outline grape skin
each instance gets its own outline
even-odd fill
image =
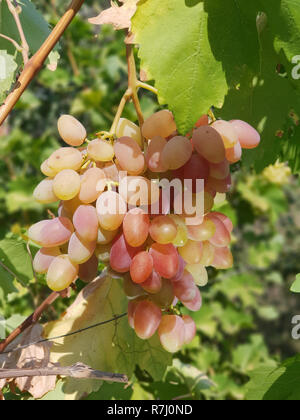
[[[87,137],[87,133],[84,127],[77,119],[70,115],[62,115],[58,121],[58,130],[60,135],[64,142],[71,146],[81,146]]]

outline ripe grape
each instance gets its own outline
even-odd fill
[[[192,193],[198,193],[203,191],[203,185],[196,180],[204,180],[204,183],[208,179],[209,175],[209,169],[210,171],[209,163],[201,156],[197,154],[193,154],[189,161],[185,165],[182,169],[183,169],[183,180],[192,180]]]
[[[137,300],[133,300],[128,303],[128,322],[131,328],[134,329],[134,314],[137,306],[140,301],[141,300],[135,299]]]
[[[206,267],[211,266],[214,258],[215,251],[215,247],[208,241],[204,241],[203,244],[203,250],[202,257],[200,261],[200,264]]]
[[[62,245],[69,241],[71,236],[74,231],[73,225],[69,219],[63,217],[59,217],[54,219],[49,220],[45,220],[37,223],[30,227],[28,231],[28,236],[30,240],[43,247],[50,248]]]
[[[55,170],[49,167],[48,163],[48,159],[42,163],[40,168],[42,173],[46,176],[52,178],[54,178],[58,172],[58,171]]]
[[[208,161],[212,163],[219,163],[225,160],[225,149],[224,144],[222,138],[218,132],[214,128],[210,126],[202,126],[194,131],[192,141],[197,152]]]
[[[208,282],[208,274],[206,268],[200,263],[201,264],[188,265],[187,264],[186,269],[192,276],[196,285],[202,287],[206,286]]]
[[[224,224],[229,232],[230,233],[232,233],[234,227],[232,221],[225,215],[219,212],[213,212],[212,211],[211,216],[215,216],[221,220]]]
[[[232,268],[233,264],[233,257],[231,252],[229,248],[227,247],[219,247],[215,249],[214,259],[212,265],[214,267],[217,269],[222,270],[226,270]]]
[[[60,255],[53,260],[48,270],[47,277],[47,283],[49,288],[54,291],[58,292],[62,291],[67,288],[77,279],[78,275],[79,269],[78,265],[74,263],[69,259],[68,255]]]
[[[192,156],[193,148],[190,140],[185,137],[180,136],[176,136],[172,138],[172,139],[168,141],[162,152],[161,158],[163,163],[168,169],[175,170],[180,168],[186,164]]]
[[[136,333],[138,337],[144,340],[151,338],[157,330],[160,324],[162,316],[161,313],[161,309],[154,304],[154,303],[150,301],[145,300],[138,303],[135,309],[134,314],[134,328]]]
[[[138,247],[144,244],[148,237],[150,224],[150,220],[148,215],[141,209],[137,208],[134,208],[127,213],[124,219],[123,224],[123,232],[127,242],[133,247]]]
[[[251,126],[247,123],[243,121],[239,120],[233,120],[229,122],[232,124],[232,125],[237,134],[241,147],[245,149],[250,149],[255,148],[259,145],[260,141],[260,134]]]
[[[220,193],[227,193],[230,189],[232,184],[231,175],[229,174],[226,178],[222,180],[211,177],[208,180],[206,186]]]
[[[33,193],[33,195],[36,201],[43,204],[48,204],[56,202],[59,200],[58,198],[55,194],[53,190],[53,180],[49,178],[46,178],[38,184]]]
[[[83,204],[79,199],[79,197],[77,196],[73,198],[74,199],[64,201],[61,203],[68,214],[69,213],[73,218],[73,215],[79,206]]]
[[[189,271],[184,271],[183,275],[179,281],[173,282],[173,287],[174,293],[177,298],[182,301],[189,302],[194,300],[196,296],[197,291],[197,287],[192,276]]]
[[[163,278],[170,279],[174,277],[177,274],[179,263],[178,253],[175,247],[171,244],[162,244],[154,243],[151,247],[149,252],[153,259],[154,268]]]
[[[93,160],[97,162],[107,162],[111,161],[114,157],[114,150],[113,146],[110,142],[100,139],[95,139],[89,143],[87,149],[88,157]]]
[[[54,193],[59,199],[64,200],[70,200],[76,197],[80,190],[80,186],[81,182],[79,174],[73,170],[69,169],[64,169],[55,176],[53,183],[53,189]]]
[[[64,142],[71,146],[81,146],[85,140],[87,136],[86,130],[84,127],[77,119],[70,115],[62,115],[59,119],[57,124],[59,133]]]
[[[73,233],[70,239],[68,249],[68,255],[71,261],[78,264],[82,264],[89,260],[93,254],[95,250],[96,246],[96,241],[92,242],[88,242],[84,240],[79,236],[77,232]]]
[[[227,149],[226,150],[226,157],[227,161],[231,163],[235,163],[239,161],[241,159],[242,155],[242,148],[240,144],[240,142],[238,142],[233,148]]]
[[[167,142],[164,138],[157,136],[159,137],[155,137],[150,141],[146,154],[146,162],[149,169],[153,172],[166,172],[168,169],[168,165],[163,162],[162,157],[162,153],[167,143]]]
[[[221,136],[223,140],[226,149],[229,148],[229,149],[235,146],[238,142],[238,136],[236,131],[233,126],[233,125],[226,121],[222,120],[218,120],[213,123],[212,126]]]
[[[158,186],[155,182],[148,179],[144,177],[138,176],[129,176],[123,178],[120,183],[119,188],[119,193],[123,198],[131,207],[135,207],[142,206],[148,208],[148,205],[153,204],[158,202],[160,198],[160,191]]]
[[[142,129],[142,133],[144,137],[148,139],[152,139],[157,136],[162,136],[160,137],[166,138],[176,131],[176,126],[173,115],[170,111],[166,110],[162,110],[154,114],[147,119],[144,123]]]
[[[202,256],[203,250],[203,246],[201,242],[200,242],[189,240],[185,246],[178,249],[179,253],[184,260],[189,264],[198,264],[200,261]]]
[[[167,351],[171,353],[175,353],[179,351],[183,345],[185,341],[185,324],[181,317],[174,315],[166,315],[162,317],[162,319],[158,331],[159,336],[162,347]]]
[[[107,180],[104,171],[98,168],[90,168],[85,172],[81,178],[81,182],[80,191],[78,196],[79,200],[86,204],[94,203],[100,195],[106,188]]]
[[[145,158],[140,147],[136,142],[136,141],[129,137],[122,137],[115,142],[114,147],[115,154],[119,164],[123,170],[128,172],[128,174],[135,176],[143,173],[145,166]]]
[[[92,242],[97,240],[98,234],[98,220],[97,213],[95,207],[88,205],[82,205],[77,208],[74,214],[73,219],[73,224],[76,231],[79,236],[85,241]]]
[[[184,323],[185,337],[184,344],[188,344],[191,342],[192,342],[196,335],[197,331],[196,325],[193,319],[188,315],[184,315],[183,314],[182,319]]]
[[[64,147],[55,151],[48,159],[47,164],[53,171],[59,172],[65,169],[71,169],[77,171],[81,167],[83,160],[82,155],[80,151],[74,148],[70,147]]]
[[[215,164],[213,163],[210,164],[209,169],[209,175],[213,178],[221,180],[227,178],[230,173],[230,166],[227,160],[224,160],[223,162]]]
[[[153,259],[149,253],[145,251],[138,253],[133,259],[130,266],[130,274],[133,282],[137,284],[140,284],[145,282],[153,272]]]
[[[188,239],[188,231],[187,227],[185,223],[185,219],[182,217],[178,215],[169,215],[169,219],[170,217],[175,223],[177,227],[177,233],[175,238],[172,242],[173,245],[177,247],[181,247],[185,245],[187,243]]]
[[[162,287],[162,280],[160,275],[154,270],[153,270],[151,274],[146,281],[141,284],[141,286],[147,293],[151,294],[155,294],[159,293]]]
[[[99,228],[98,226],[97,244],[101,245],[105,245],[110,244],[117,235],[119,233],[119,229],[118,229],[114,231],[108,231],[104,229],[100,226]]]
[[[206,241],[212,238],[214,235],[216,231],[216,227],[212,220],[211,220],[206,217],[201,225],[189,226],[187,227],[188,231],[188,238],[194,241],[202,241],[200,242]]]
[[[142,136],[140,128],[135,124],[129,120],[124,118],[120,118],[116,131],[116,135],[118,138],[125,137],[129,137],[136,141],[137,144],[141,147],[142,147]]]
[[[173,283],[177,281],[181,280],[182,276],[183,276],[186,265],[186,263],[181,256],[180,254],[178,257],[179,261],[178,268],[178,270],[175,276],[169,280],[173,281],[171,282]]]
[[[198,288],[196,288],[196,297],[191,301],[182,301],[183,305],[186,307],[191,311],[195,312],[199,311],[202,305],[202,298],[200,292]]]
[[[98,272],[98,265],[99,263],[97,258],[94,254],[89,260],[79,266],[79,272],[78,277],[83,281],[87,283],[89,283],[94,280],[97,276]]]
[[[149,297],[154,303],[160,307],[160,308],[165,309],[169,308],[172,304],[174,300],[175,297],[173,289],[173,285],[171,281],[167,279],[162,279],[162,283],[161,288],[158,293],[154,294],[153,294]]]
[[[130,266],[134,257],[143,250],[140,248],[133,248],[127,243],[123,234],[120,234],[114,241],[111,247],[110,254],[110,264],[112,269],[119,273],[125,273],[130,271]]]
[[[173,240],[175,240],[177,233],[177,227],[175,223],[170,217],[166,216],[156,216],[151,223],[149,232],[152,239],[156,242],[161,244],[165,244],[172,243]]]
[[[45,274],[48,270],[50,265],[55,258],[61,254],[59,247],[56,247],[52,248],[41,248],[37,253],[34,258],[33,263],[33,267],[35,272],[41,274]]]
[[[127,206],[121,195],[113,191],[106,191],[98,198],[96,206],[98,218],[101,227],[106,230],[114,231],[120,227],[123,222],[127,209]]]
[[[216,230],[216,231],[214,235],[209,241],[216,247],[225,247],[229,245],[231,240],[231,236],[225,225],[220,219],[220,218],[215,215],[212,213],[208,215],[208,218],[215,224]]]

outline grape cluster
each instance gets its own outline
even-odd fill
[[[230,164],[240,161],[243,148],[254,148],[260,143],[260,137],[256,130],[243,121],[211,121],[207,115],[202,116],[196,124],[192,132],[184,136],[179,135],[172,113],[163,109],[147,119],[141,129],[129,120],[121,119],[113,136],[100,134],[95,140],[87,141],[87,132],[80,122],[68,115],[63,115],[58,122],[59,135],[69,147],[63,147],[54,152],[41,166],[42,173],[47,177],[35,189],[34,196],[37,201],[44,204],[59,202],[58,217],[36,223],[28,231],[29,238],[41,247],[34,259],[34,268],[37,273],[46,274],[48,286],[55,291],[63,291],[78,279],[89,282],[97,276],[99,261],[107,262],[116,273],[122,274],[125,293],[129,299],[128,312],[129,324],[141,339],[148,339],[158,332],[162,346],[169,352],[175,352],[194,338],[196,331],[195,323],[190,316],[181,316],[177,306],[178,300],[191,311],[198,311],[203,303],[198,286],[205,286],[208,280],[207,267],[211,266],[220,269],[227,269],[233,266],[233,258],[230,249],[232,223],[228,217],[212,210],[217,193],[227,193],[231,185]],[[162,178],[179,180],[182,184],[187,179],[191,180],[189,193],[193,202],[199,193],[203,197],[204,215],[200,217],[190,213],[174,214],[175,203],[183,197],[174,193],[168,200],[163,200],[161,188],[156,182]],[[187,223],[187,216],[195,216],[192,223]],[[205,181],[201,188],[197,183],[199,179]],[[134,181],[134,188],[129,188],[129,181]]]

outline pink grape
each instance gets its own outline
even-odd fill
[[[150,295],[149,297],[155,304],[163,309],[168,309],[173,302],[175,297],[173,287],[173,285],[171,281],[167,279],[162,279],[162,284],[161,288],[158,293]]]
[[[110,264],[112,269],[119,273],[125,273],[130,271],[130,266],[133,259],[138,253],[142,251],[141,247],[135,248],[131,247],[126,241],[124,235],[120,234],[114,241],[110,251]]]
[[[203,246],[201,242],[200,242],[189,240],[185,246],[178,249],[179,253],[186,263],[191,264],[196,264],[200,262],[202,256],[203,250]]]
[[[205,218],[202,224],[193,226],[188,226],[188,238],[194,241],[202,241],[200,242],[206,241],[212,238],[214,235],[216,231],[216,227],[212,220]]]
[[[133,300],[128,303],[128,321],[131,328],[134,329],[134,317],[135,311],[140,301],[141,300]]]
[[[127,213],[124,219],[123,224],[123,232],[125,237],[128,244],[134,247],[138,247],[144,244],[148,237],[149,233],[150,221],[149,217],[143,210],[138,208],[134,208]]]
[[[167,315],[163,316],[159,327],[158,332],[162,347],[167,351],[171,353],[175,353],[179,351],[184,344],[185,340],[185,326],[184,322],[180,316],[174,315]]]
[[[160,190],[158,185],[154,182],[144,177],[140,176],[129,176],[123,178],[120,182],[119,189],[119,193],[122,197],[131,207],[146,206],[150,205],[158,202],[160,198]]]
[[[77,208],[74,214],[73,219],[73,224],[75,228],[77,233],[83,240],[91,242],[96,240],[98,236],[98,220],[97,213],[95,207],[88,205],[82,205]]]
[[[184,271],[182,278],[180,280],[173,283],[174,293],[177,298],[182,301],[189,302],[194,300],[196,296],[197,292],[197,287],[192,276],[188,271]]]
[[[195,323],[193,319],[188,315],[184,315],[183,314],[182,319],[184,323],[185,337],[184,344],[188,344],[193,341],[193,340],[195,337],[197,332],[197,328]]]
[[[193,148],[190,140],[185,137],[180,136],[176,136],[167,142],[167,143],[162,152],[162,162],[168,169],[175,170],[180,168],[186,164],[192,156]]]
[[[97,201],[96,207],[98,218],[99,223],[102,228],[106,230],[114,231],[120,227],[127,211],[127,206],[121,195],[113,191],[107,191],[100,195]]]
[[[158,243],[162,244],[166,244],[170,243],[174,241],[177,235],[177,227],[174,221],[170,217],[166,216],[159,216],[155,218],[151,223],[149,233],[153,240]]]
[[[96,248],[96,241],[92,242],[88,242],[84,240],[79,236],[77,232],[73,233],[70,239],[68,249],[68,255],[71,261],[77,264],[82,264],[89,260],[92,256]]]
[[[177,249],[171,244],[162,244],[154,243],[151,247],[149,252],[153,259],[154,268],[163,278],[170,279],[175,276],[178,270],[179,261]]]
[[[81,146],[87,137],[87,133],[84,127],[77,119],[70,115],[62,115],[59,119],[57,124],[59,133],[64,142],[71,146]]]
[[[79,269],[78,265],[72,262],[67,255],[60,255],[53,260],[48,270],[47,275],[47,283],[49,288],[54,291],[58,292],[62,291],[67,288],[77,279],[78,275]]]
[[[208,186],[212,189],[220,193],[226,193],[229,191],[230,191],[232,184],[231,175],[229,174],[225,179],[221,180],[210,177],[207,182],[207,186]]]
[[[100,195],[104,190],[106,186],[106,176],[103,170],[96,168],[90,168],[82,175],[81,182],[80,191],[78,196],[79,200],[86,204],[94,203]]]
[[[219,247],[215,249],[215,252],[214,259],[212,265],[212,266],[220,270],[226,270],[232,268],[233,264],[233,257],[231,252],[229,248],[227,247]]]
[[[110,162],[114,157],[114,149],[113,145],[109,142],[105,140],[100,139],[96,139],[90,142],[89,143],[87,149],[88,157],[96,162]]]
[[[222,120],[216,120],[212,125],[213,128],[218,131],[222,138],[226,149],[234,147],[238,142],[238,136],[236,131],[233,126],[233,125],[226,121]]]
[[[202,298],[199,290],[197,287],[196,296],[192,301],[182,301],[183,305],[189,309],[191,311],[195,312],[199,311],[202,305]]]
[[[148,139],[152,139],[157,136],[162,136],[160,137],[166,138],[176,131],[176,126],[173,115],[170,111],[166,110],[162,110],[154,114],[147,119],[144,123],[142,129],[142,133],[144,137]]]
[[[35,272],[41,274],[45,274],[48,270],[50,265],[55,258],[61,254],[59,247],[56,247],[52,248],[41,248],[37,253],[34,258],[33,263],[33,267]]]
[[[214,223],[216,227],[216,231],[213,237],[209,240],[214,246],[219,247],[224,247],[229,245],[231,240],[231,236],[225,225],[220,219],[220,218],[213,214],[213,213],[208,215],[208,218]]]
[[[138,253],[133,259],[130,266],[130,274],[132,279],[134,283],[140,284],[145,282],[149,277],[153,271],[153,259],[149,253],[145,251]]]
[[[173,282],[172,283],[179,281],[182,277],[186,266],[187,265],[183,258],[179,254],[178,259],[179,261],[178,270],[176,274],[173,278],[169,279]]]
[[[79,273],[78,275],[81,280],[87,283],[89,283],[94,280],[97,276],[98,272],[98,265],[99,263],[97,258],[94,254],[89,260],[79,266]]]
[[[219,212],[213,212],[212,211],[211,216],[215,216],[221,220],[224,224],[229,232],[230,233],[232,233],[234,227],[232,221],[225,215]]]
[[[238,136],[241,147],[245,149],[251,149],[255,148],[259,145],[260,141],[260,135],[252,126],[245,122],[240,120],[232,120],[230,122],[234,128]]]
[[[73,226],[70,220],[63,217],[59,217],[54,219],[49,220],[45,220],[37,223],[30,227],[28,231],[28,235],[29,239],[43,247],[50,248],[62,245],[68,242],[74,230]]]
[[[134,328],[136,333],[138,337],[144,340],[151,338],[157,330],[160,324],[162,316],[160,308],[156,306],[153,302],[145,300],[140,302],[139,302],[135,309],[134,314]]]
[[[66,169],[70,169],[76,171],[81,167],[83,160],[82,155],[79,150],[71,147],[64,147],[59,149],[52,153],[52,154],[47,161],[47,166],[54,171],[59,172]]]
[[[211,266],[212,263],[214,258],[215,251],[215,247],[208,241],[204,241],[203,244],[203,250],[202,257],[199,264],[200,264],[206,267]]]
[[[238,142],[233,148],[227,149],[226,150],[226,157],[227,161],[231,163],[235,163],[239,161],[241,159],[242,155],[242,148],[240,144],[240,142]]]
[[[146,152],[146,162],[149,169],[153,172],[165,172],[168,170],[168,166],[162,161],[162,154],[163,150],[167,143],[167,142],[164,138],[160,137],[154,137],[150,142],[148,148]]]
[[[151,294],[155,294],[159,293],[162,287],[162,280],[160,275],[154,270],[153,270],[151,274],[146,281],[141,284],[141,286],[147,293]]]
[[[201,192],[204,189],[200,187],[202,186],[197,186],[197,180],[206,180],[209,176],[209,163],[201,156],[197,154],[193,154],[190,159],[183,168],[183,180],[193,180],[192,187],[192,192],[195,193]]]
[[[203,157],[208,161],[212,163],[219,163],[225,160],[225,149],[223,141],[220,135],[215,129],[210,126],[202,126],[194,131],[192,139],[195,148],[199,155]]]
[[[230,173],[230,168],[229,164],[227,160],[225,160],[222,162],[217,164],[211,163],[209,167],[209,175],[213,178],[222,180],[226,178],[227,178]]]
[[[114,147],[115,154],[119,164],[123,170],[128,172],[128,174],[133,176],[142,174],[144,172],[145,164],[145,160],[144,156],[140,147],[136,142],[136,141],[129,137],[122,137],[115,142]]]

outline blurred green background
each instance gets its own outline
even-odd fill
[[[134,382],[126,389],[119,385],[104,385],[98,393],[90,395],[88,399],[190,399],[244,399],[250,372],[262,364],[271,364],[295,355],[300,351],[300,342],[291,339],[292,317],[300,313],[299,296],[290,292],[291,285],[300,271],[300,179],[291,175],[289,169],[284,165],[279,164],[258,175],[251,173],[238,164],[234,169],[234,187],[226,202],[220,203],[220,209],[232,218],[235,225],[233,249],[235,258],[234,269],[223,273],[210,270],[210,282],[203,290],[204,305],[201,311],[194,315],[198,329],[198,338],[176,357],[173,368],[169,368],[162,382],[154,382],[141,367],[137,368]],[[11,115],[7,123],[0,131],[0,240],[9,232],[22,234],[24,228],[46,216],[45,208],[35,203],[32,197],[33,188],[42,178],[39,166],[59,144],[56,122],[61,113],[71,113],[83,122],[91,135],[96,132],[110,127],[121,97],[127,86],[125,55],[122,31],[116,32],[107,26],[96,29],[86,21],[88,17],[96,15],[101,9],[109,6],[109,1],[88,0],[61,41],[59,50],[61,57],[56,73],[44,69],[27,90]],[[8,321],[9,327],[14,328],[48,293],[47,287],[33,283],[30,291],[21,288],[17,293],[11,293],[8,300],[0,299],[0,311]],[[65,2],[40,0],[38,6],[48,21],[54,25],[65,8]],[[142,108],[147,117],[157,109],[156,97],[149,93],[143,93],[141,97]],[[43,321],[57,318],[65,308],[64,303],[60,302],[45,314]],[[133,106],[129,104],[124,115],[135,122],[136,118]],[[207,387],[196,379],[207,374]],[[19,398],[7,392],[6,398]]]

